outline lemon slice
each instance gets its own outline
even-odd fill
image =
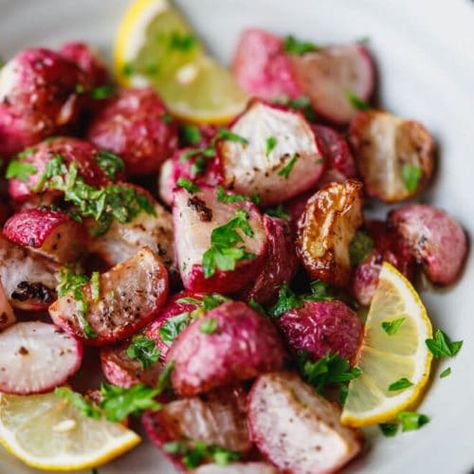
[[[358,354],[358,365],[362,372],[361,376],[350,382],[348,394],[341,418],[343,424],[358,427],[389,421],[402,411],[415,404],[419,399],[428,380],[432,358],[424,340],[432,337],[432,327],[424,306],[419,296],[409,281],[391,265],[384,262],[380,275],[379,282],[369,310],[365,327],[364,340]],[[404,319],[401,325],[390,336],[384,329],[382,324]],[[407,379],[413,385],[397,390],[388,387],[401,379]]]
[[[47,470],[68,471],[95,467],[107,462],[130,449],[140,442],[140,437],[120,424],[85,417],[65,399],[52,393],[38,395],[20,396],[2,394],[0,398],[0,442],[8,451],[28,465],[38,469]]]
[[[172,8],[167,0],[135,0],[127,10],[120,25],[115,45],[115,72],[121,85],[140,87],[146,85],[152,85],[165,101],[172,112],[178,117],[195,122],[224,123],[244,109],[247,99],[228,70],[206,54],[202,45],[193,34],[191,29],[177,11]]]

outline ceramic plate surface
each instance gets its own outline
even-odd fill
[[[258,26],[283,34],[291,33],[320,43],[349,41],[367,35],[379,69],[381,99],[385,107],[402,116],[419,119],[433,132],[439,145],[440,159],[436,181],[428,196],[429,202],[446,209],[461,221],[472,237],[474,233],[474,2],[466,0],[182,0],[177,2],[213,52],[223,61],[228,61],[240,30],[248,26]],[[452,338],[465,340],[458,358],[435,365],[434,377],[427,396],[419,410],[431,417],[431,423],[419,431],[385,439],[375,430],[369,434],[369,453],[348,468],[346,472],[370,474],[467,474],[474,471],[474,266],[471,258],[460,283],[447,291],[434,293],[425,291],[422,295],[435,326],[443,328]],[[0,57],[5,60],[25,46],[57,46],[67,40],[82,39],[98,47],[109,57],[115,31],[128,0],[0,0]],[[100,474],[170,474],[175,472],[151,445],[144,441],[139,448],[99,470]],[[31,474],[38,471],[28,468],[0,450],[0,474]],[[452,376],[439,380],[440,369],[452,366]]]

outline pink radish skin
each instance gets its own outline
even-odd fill
[[[278,474],[277,470],[274,466],[261,462],[251,462],[243,463],[239,462],[237,463],[230,463],[223,466],[216,464],[206,464],[193,471],[196,474]]]
[[[162,162],[176,150],[178,142],[177,130],[175,122],[167,123],[166,118],[167,110],[164,103],[150,87],[141,89],[124,89],[119,91],[117,96],[110,99],[95,116],[90,124],[87,134],[88,140],[99,147],[118,154],[125,162],[126,170],[129,175],[144,175],[158,171]]]
[[[93,301],[90,284],[83,289],[89,306],[89,312],[84,316],[96,337],[88,337],[81,322],[79,305],[72,295],[68,294],[60,298],[50,306],[49,311],[51,317],[56,324],[85,343],[91,345],[101,346],[118,342],[126,339],[141,329],[154,319],[165,302],[168,294],[168,277],[166,269],[160,259],[149,248],[144,248],[133,257],[119,264],[100,276],[100,296],[98,301]]]
[[[110,183],[110,179],[99,166],[94,158],[101,150],[84,141],[75,138],[65,137],[58,137],[37,144],[19,158],[20,163],[26,163],[33,166],[37,171],[32,174],[28,175],[28,181],[24,182],[16,178],[9,181],[9,194],[12,199],[18,201],[24,201],[36,195],[32,190],[37,186],[41,179],[51,158],[55,156],[61,155],[65,164],[68,166],[73,162],[78,164],[78,174],[83,177],[86,182],[93,186],[101,186]],[[57,191],[47,191],[48,194],[56,195]]]
[[[389,224],[397,230],[415,258],[421,263],[428,278],[435,284],[443,286],[452,284],[457,280],[462,270],[467,256],[468,246],[466,235],[460,224],[445,211],[428,205],[414,204],[404,206],[391,212],[389,216]]]
[[[290,226],[286,221],[278,218],[273,218],[265,215],[263,219],[268,241],[268,248],[264,266],[254,282],[250,287],[242,296],[247,301],[252,299],[261,304],[270,304],[277,298],[279,289],[282,284],[290,282],[295,274],[298,267],[298,260],[295,252],[294,235]]]
[[[266,100],[271,100],[283,97],[295,98],[304,95],[296,83],[294,77],[288,57],[283,49],[283,40],[275,35],[259,29],[246,29],[241,33],[232,64],[233,73],[242,89],[251,95]]]
[[[261,214],[251,202],[226,203],[218,202],[215,189],[202,187],[199,193],[191,194],[183,189],[178,189],[175,193],[173,212],[175,239],[175,249],[184,287],[191,292],[199,292],[208,293],[213,292],[227,294],[237,292],[250,283],[258,274],[262,267],[266,253],[267,241]],[[255,258],[238,261],[234,270],[224,271],[217,269],[214,275],[208,278],[204,277],[202,265],[203,254],[211,247],[211,236],[212,230],[227,223],[233,218],[238,208],[246,211],[248,215],[248,222],[254,233],[253,237],[246,236],[240,231],[246,251],[254,254]]]
[[[375,83],[375,73],[373,63],[370,54],[366,48],[358,43],[345,45],[330,46],[318,51],[307,53],[301,56],[295,55],[290,56],[291,65],[295,80],[303,95],[309,97],[313,107],[318,115],[336,124],[347,124],[358,111],[348,98],[348,92],[365,101],[369,100],[374,91]]]
[[[295,374],[287,372],[276,372],[260,376],[253,386],[249,396],[249,424],[253,440],[262,454],[284,474],[328,474],[336,472],[345,465],[361,451],[362,438],[359,432],[339,424],[340,411],[336,406],[317,394],[313,387],[306,384]]]
[[[306,301],[303,306],[291,310],[282,315],[278,320],[278,324],[289,346],[293,352],[306,351],[313,361],[324,357],[330,353],[335,353],[344,359],[353,360],[360,344],[362,335],[362,324],[357,314],[341,301],[334,300],[316,302]]]
[[[14,243],[28,247],[37,252],[59,263],[63,263],[77,260],[83,251],[86,234],[82,225],[70,218],[68,215],[61,212],[47,209],[43,210],[39,209],[31,209],[13,215],[6,223],[3,229],[3,235]]]
[[[310,125],[300,113],[280,106],[271,105],[258,101],[252,101],[248,108],[230,127],[231,131],[247,140],[247,144],[222,139],[217,146],[224,177],[224,185],[237,193],[249,195],[257,194],[261,197],[261,206],[272,206],[292,198],[315,186],[324,171],[323,152]],[[275,142],[273,149],[268,150],[268,141],[272,137]]]
[[[35,321],[33,322],[20,322],[0,333],[0,391],[5,393],[23,395],[46,392],[66,382],[69,377],[79,370],[82,359],[82,345],[72,337],[62,332],[54,325]]]
[[[169,351],[167,358],[168,363],[174,361],[174,369],[171,376],[173,388],[179,395],[190,396],[209,391],[221,386],[253,378],[262,373],[282,368],[285,361],[286,353],[281,341],[273,325],[264,317],[241,302],[229,302],[222,305],[195,321],[182,332]],[[201,330],[202,325],[211,320],[215,320],[216,330],[209,334]]]
[[[16,317],[13,310],[12,306],[9,302],[4,290],[3,285],[0,280],[0,332],[12,325],[16,322]]]

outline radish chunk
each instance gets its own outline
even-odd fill
[[[192,323],[180,335],[169,351],[167,358],[168,362],[174,361],[174,369],[171,376],[173,386],[178,395],[191,396],[242,380],[251,379],[262,373],[282,368],[286,357],[285,350],[275,328],[267,319],[241,302],[228,302],[216,308]]]
[[[307,203],[305,211],[298,223],[297,251],[307,271],[312,279],[319,279],[327,281],[336,286],[344,286],[348,284],[351,271],[351,266],[349,252],[349,246],[357,229],[362,223],[362,186],[357,180],[348,180],[342,183],[330,183],[314,194]]]
[[[355,430],[341,426],[339,422],[340,412],[334,405],[316,393],[312,387],[304,383],[297,375],[285,372],[278,372],[260,376],[252,388],[249,399],[249,422],[253,440],[262,454],[282,472],[292,474],[322,474],[335,472],[361,451],[361,435]]]
[[[246,463],[230,463],[225,465],[213,464],[207,464],[200,467],[193,472],[196,474],[278,474],[276,468],[268,464],[259,462],[250,462]]]
[[[0,332],[16,322],[16,318],[12,307],[8,300],[2,284],[0,280]]]
[[[362,324],[357,314],[341,301],[332,300],[330,301],[306,301],[303,306],[292,309],[283,314],[278,320],[278,324],[284,335],[289,346],[293,352],[306,351],[313,361],[324,357],[331,353],[335,353],[344,359],[353,360],[359,346],[362,335]]]
[[[311,127],[300,113],[277,106],[272,106],[255,100],[232,126],[231,131],[241,137],[241,140],[221,140],[218,145],[218,155],[221,161],[224,175],[224,185],[238,193],[249,195],[255,194],[259,195],[263,206],[281,203],[313,187],[318,181],[324,169],[323,152],[319,147]]]
[[[427,185],[433,172],[435,147],[433,139],[429,132],[418,122],[410,120],[405,120],[383,111],[365,111],[356,115],[351,124],[349,134],[350,141],[353,148],[362,179],[365,185],[365,190],[368,195],[386,202],[398,202],[420,193]]]
[[[41,310],[46,309],[56,298],[56,291],[58,266],[50,260],[40,255],[31,253],[26,249],[11,243],[7,240],[0,236],[0,276],[6,296],[12,306],[17,309],[28,310]]]
[[[404,206],[389,213],[389,224],[396,229],[416,259],[423,264],[424,270],[427,276],[435,285],[448,285],[454,283],[460,274],[467,256],[468,246],[466,235],[460,224],[445,211],[427,205],[416,204]]]
[[[173,211],[175,238],[175,248],[181,276],[185,288],[193,292],[205,292],[230,293],[239,291],[253,280],[262,267],[266,251],[267,240],[261,214],[253,204],[249,201],[230,203],[219,201],[215,189],[202,187],[200,191],[192,193],[180,188],[175,193]]]
[[[357,112],[357,108],[352,103],[349,97],[353,96],[364,101],[368,100],[373,93],[375,82],[375,73],[370,55],[366,48],[358,44],[348,44],[350,45],[333,46],[301,55],[291,55],[291,63],[296,82],[304,95],[309,97],[313,107],[319,115],[335,123],[341,124],[348,123]]]
[[[83,227],[77,222],[72,219],[65,213],[48,209],[31,209],[23,211],[12,216],[5,224],[3,231],[3,235],[11,241],[17,244],[29,247],[33,250],[57,262],[62,263],[73,261],[78,259],[84,249],[84,243],[86,236]]]
[[[72,337],[62,332],[54,325],[35,321],[33,322],[20,322],[0,333],[0,392],[24,395],[49,391],[56,387],[65,383],[69,377],[79,370],[82,359],[82,345]]]
[[[87,284],[82,288],[82,299],[75,299],[71,292],[63,296],[50,306],[49,312],[54,322],[67,332],[74,335],[88,344],[100,346],[120,341],[125,339],[142,328],[154,318],[166,300],[168,292],[168,277],[166,269],[159,258],[149,248],[144,248],[134,256],[101,275],[97,285]]]

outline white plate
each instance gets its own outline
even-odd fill
[[[404,116],[420,119],[434,134],[439,143],[440,163],[436,184],[430,193],[431,202],[446,209],[460,220],[472,236],[474,232],[474,2],[467,0],[280,0],[179,0],[179,4],[213,51],[223,60],[228,60],[239,31],[246,26],[259,26],[283,34],[292,33],[321,43],[346,41],[368,35],[379,68],[382,100],[387,108]],[[392,439],[384,439],[377,432],[370,440],[371,448],[368,455],[350,467],[347,471],[378,474],[419,473],[467,474],[474,469],[474,370],[474,266],[470,260],[461,283],[446,292],[422,294],[435,325],[445,329],[451,337],[465,340],[462,350],[455,360],[443,361],[435,371],[433,382],[420,410],[431,417],[431,423],[418,432],[400,435]],[[115,30],[127,0],[0,0],[0,57],[7,58],[25,46],[57,46],[66,40],[79,39],[87,40],[109,54]],[[100,470],[100,474],[169,474],[175,472],[150,445],[143,443],[139,448]],[[36,472],[0,451],[0,474],[29,474]],[[439,380],[440,369],[451,365],[453,371],[451,377]]]

